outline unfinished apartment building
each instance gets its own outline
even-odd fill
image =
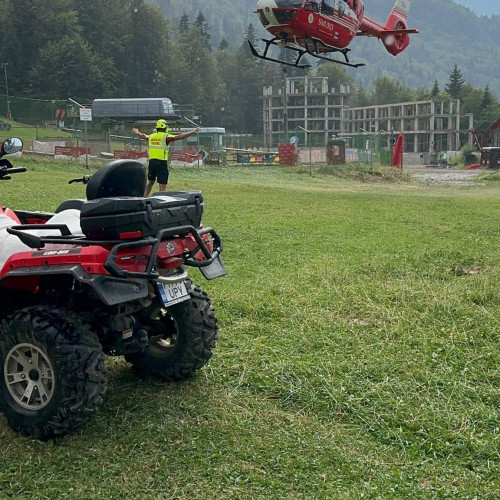
[[[333,135],[342,134],[345,130],[344,122],[349,103],[350,91],[349,86],[341,85],[330,88],[327,77],[289,77],[281,87],[266,86],[263,91],[263,117],[265,142],[267,147],[275,147],[282,142],[288,142],[295,137],[300,138],[300,144],[307,144],[307,135],[309,135],[311,146],[325,146],[327,142]]]
[[[460,149],[460,101],[456,99],[433,99],[424,101],[351,108],[346,111],[347,134],[355,139],[358,135],[364,137],[368,135],[379,137],[382,146],[390,146],[390,140],[401,133],[404,133],[404,152],[419,153],[437,151],[456,151]],[[470,131],[473,127],[472,115],[468,115]]]

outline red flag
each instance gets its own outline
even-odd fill
[[[402,168],[403,160],[403,147],[404,135],[400,134],[394,146],[392,158],[392,166],[398,168]]]

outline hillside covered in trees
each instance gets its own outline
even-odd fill
[[[500,3],[490,0],[455,0],[455,2],[469,8],[470,10],[482,15],[490,16],[495,15],[500,15]]]
[[[246,39],[258,42],[265,33],[254,14],[255,0],[230,1],[226,0],[114,0],[81,2],[77,0],[0,0],[0,16],[4,20],[0,38],[0,60],[8,77],[10,100],[14,116],[29,118],[28,102],[67,103],[68,96],[86,104],[95,98],[168,96],[177,104],[191,108],[203,117],[202,125],[226,127],[230,132],[258,134],[262,132],[261,96],[263,86],[283,87],[283,66],[259,60],[251,56]],[[447,94],[463,99],[463,113],[474,112],[477,126],[487,125],[500,114],[498,101],[499,85],[496,63],[500,58],[499,18],[480,18],[449,0],[421,0],[413,4],[411,25],[420,28],[422,34],[414,36],[409,49],[395,58],[389,55],[376,39],[354,40],[352,58],[367,61],[367,66],[347,73],[342,67],[326,63],[310,72],[329,77],[334,84],[349,83],[354,91],[352,105],[362,105],[420,99]],[[379,21],[386,19],[394,0],[367,0],[367,15]],[[0,115],[5,115],[5,87],[0,78]],[[288,76],[305,75],[307,71],[288,68]],[[470,35],[470,39],[464,42],[464,35]]]
[[[367,88],[378,76],[391,76],[410,86],[431,85],[437,80],[442,87],[446,82],[451,69],[457,64],[468,83],[484,87],[488,85],[492,92],[500,97],[500,77],[497,64],[500,59],[500,15],[489,18],[476,16],[472,11],[449,0],[414,0],[411,5],[409,24],[420,29],[420,34],[412,37],[412,41],[407,51],[396,57],[390,56],[383,47],[382,43],[372,39],[356,39],[352,45],[352,58],[368,63],[364,68],[350,71],[355,81]],[[185,13],[202,11],[211,29],[211,40],[215,48],[224,37],[233,48],[240,45],[246,26],[252,21],[257,30],[257,39],[267,36],[254,13],[258,0],[149,0],[155,4],[159,5],[166,18],[176,21]],[[366,16],[383,23],[394,5],[394,0],[364,0]]]

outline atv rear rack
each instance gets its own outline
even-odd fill
[[[18,225],[7,228],[8,233],[16,236],[26,245],[33,249],[39,249],[44,248],[46,244],[59,244],[81,246],[92,246],[111,247],[103,266],[112,276],[120,278],[135,278],[151,280],[156,280],[160,278],[160,273],[155,269],[156,259],[161,243],[168,239],[192,237],[197,245],[189,251],[185,250],[181,257],[184,265],[192,267],[199,268],[206,279],[212,279],[226,274],[220,255],[223,249],[222,240],[212,227],[196,229],[192,226],[182,226],[162,229],[153,237],[127,241],[121,240],[89,240],[83,236],[76,236],[71,233],[66,225],[36,224],[29,225]],[[116,261],[119,252],[136,248],[148,247],[152,247],[144,272],[129,271],[121,268]],[[54,235],[40,236],[25,232],[34,230],[60,230],[61,236]],[[194,257],[201,252],[205,260],[199,260]],[[213,249],[212,252],[206,247],[209,240]],[[202,239],[205,235],[210,235],[210,240]]]

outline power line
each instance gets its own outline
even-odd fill
[[[9,99],[13,99],[24,100],[41,102],[54,103],[54,104],[59,103],[65,103],[67,99],[39,99],[26,97],[22,97],[14,96],[6,94],[0,94],[0,96],[5,97],[9,96]]]

